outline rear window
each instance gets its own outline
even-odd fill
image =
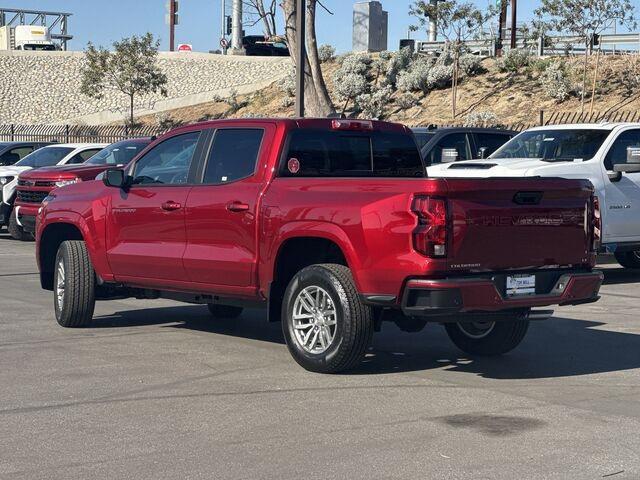
[[[287,177],[416,177],[425,176],[425,170],[413,136],[407,134],[383,132],[344,132],[306,129],[294,130],[290,135],[288,148],[280,169],[280,175]]]

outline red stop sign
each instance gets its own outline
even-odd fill
[[[190,52],[193,50],[191,44],[181,44],[179,45],[178,46],[177,51],[182,52]]]

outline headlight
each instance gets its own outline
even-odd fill
[[[7,176],[5,177],[0,177],[0,185],[5,185],[11,182],[15,177],[11,176]]]
[[[74,179],[63,180],[55,182],[56,187],[62,187],[67,185],[74,184],[80,181],[79,177]]]

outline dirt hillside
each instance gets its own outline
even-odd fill
[[[495,59],[486,59],[482,62],[485,72],[473,77],[464,78],[459,86],[458,111],[454,120],[451,110],[451,93],[449,89],[434,90],[425,95],[414,92],[417,103],[414,107],[403,109],[395,105],[395,99],[390,104],[385,119],[415,125],[463,123],[469,113],[488,111],[494,113],[499,122],[505,125],[524,124],[537,124],[541,109],[547,119],[554,112],[580,112],[581,104],[578,92],[559,104],[546,93],[541,81],[544,66],[554,59],[538,60],[536,65],[521,69],[516,72],[500,72]],[[278,85],[274,84],[252,95],[238,97],[233,107],[223,99],[138,119],[145,124],[164,122],[169,125],[181,124],[216,118],[257,116],[262,117],[288,117],[293,115],[293,105],[286,106],[286,95]],[[630,75],[640,76],[638,56],[601,56],[598,65],[599,76],[593,108],[593,112],[604,112],[611,117],[617,112],[640,111],[640,91],[630,90],[625,79]],[[581,83],[583,59],[579,57],[563,59],[577,89]],[[333,97],[333,74],[338,67],[336,60],[324,64],[325,77]],[[590,110],[590,95],[596,60],[595,56],[590,59],[591,65],[588,73],[586,111]],[[393,99],[401,94],[395,93]]]

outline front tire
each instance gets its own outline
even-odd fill
[[[95,305],[95,275],[84,241],[65,241],[60,246],[57,252],[54,275],[54,303],[56,319],[61,326],[71,328],[84,326],[90,323],[93,317]]]
[[[615,252],[614,255],[619,264],[625,268],[632,269],[640,269],[640,251],[626,251],[622,252]]]
[[[320,373],[336,373],[354,368],[361,362],[371,341],[374,325],[372,309],[361,301],[350,270],[346,266],[334,264],[322,264],[307,267],[296,274],[286,289],[282,309],[282,328],[289,351],[298,364],[307,370]]]
[[[457,347],[468,354],[482,356],[498,356],[506,353],[517,347],[525,337],[529,324],[529,320],[526,313],[517,315],[513,320],[505,320],[493,321],[490,316],[471,318],[465,322],[444,324],[449,337]]]
[[[23,227],[18,224],[15,209],[10,214],[9,222],[7,226],[8,231],[11,237],[16,240],[22,241],[33,240],[33,236],[30,234],[24,231]]]

